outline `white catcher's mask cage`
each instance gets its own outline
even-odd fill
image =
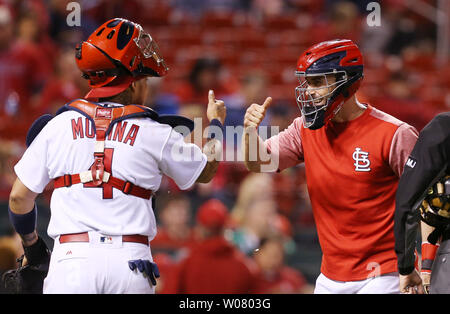
[[[140,25],[136,25],[139,31],[139,36],[133,39],[145,58],[149,58],[151,57],[154,59],[158,66],[163,66],[167,72],[168,69],[162,57],[158,46],[156,42],[152,38],[150,34],[146,33]]]

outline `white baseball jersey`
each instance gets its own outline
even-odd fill
[[[146,189],[158,191],[163,174],[173,179],[180,189],[188,189],[193,185],[203,170],[208,159],[198,146],[185,143],[182,135],[168,125],[159,123],[148,118],[133,118],[116,123],[105,142],[105,167],[111,168],[111,175]],[[80,183],[71,186],[55,189],[51,198],[51,217],[48,229],[49,236],[55,239],[58,235],[91,231],[109,235],[140,234],[148,236],[151,241],[157,232],[155,218],[150,200],[128,195],[112,187],[86,187]],[[26,151],[14,168],[17,175],[24,185],[34,192],[41,193],[49,182],[53,179],[66,174],[76,174],[88,170],[94,162],[94,154],[95,135],[93,123],[83,115],[73,110],[69,110],[58,115],[47,124]]]

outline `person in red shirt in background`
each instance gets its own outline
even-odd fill
[[[190,224],[190,200],[185,194],[179,193],[170,196],[160,210],[157,209],[157,214],[158,230],[157,234],[150,244],[153,252],[158,253],[166,253],[176,260],[182,256],[188,248],[194,244],[196,240],[194,231]]]
[[[274,234],[262,240],[259,248],[254,255],[254,259],[259,267],[261,274],[256,284],[255,293],[260,294],[295,294],[312,293],[313,289],[307,282],[302,273],[295,269],[285,264],[285,239],[283,236]]]
[[[400,293],[394,235],[395,192],[406,161],[417,140],[418,133],[415,128],[367,104],[360,103],[355,96],[363,77],[364,62],[358,46],[351,41],[338,39],[313,45],[298,58],[296,74],[300,84],[296,89],[296,100],[302,114],[285,130],[265,141],[258,134],[258,128],[272,100],[269,96],[262,105],[252,104],[247,110],[244,120],[243,146],[246,166],[252,172],[278,172],[304,162],[307,184],[322,254],[321,273],[316,281],[314,293]],[[251,150],[255,143],[260,148],[256,150]]]
[[[38,31],[36,20],[29,14],[15,14],[13,8],[0,2],[0,126],[0,199],[7,199],[15,176],[12,165],[14,165],[23,153],[26,134],[31,124],[40,114],[36,109],[35,100],[50,72],[48,57],[42,50],[45,46],[41,44],[41,35]]]
[[[155,294],[165,294],[167,289],[166,284],[167,279],[173,271],[177,264],[175,259],[171,257],[171,255],[167,253],[160,252],[153,255],[153,260],[157,265],[160,275],[160,277],[156,279],[157,284],[155,288]]]
[[[195,247],[193,247],[185,258],[181,260],[166,280],[163,293],[207,294],[244,294],[253,293],[257,275],[257,268],[253,261],[247,257],[224,238],[224,230],[229,218],[228,211],[225,205],[217,199],[211,199],[203,204],[199,209],[196,216],[197,226],[199,241]]]
[[[41,113],[48,113],[54,115],[59,108],[73,99],[79,98],[90,90],[86,82],[79,73],[79,71],[73,58],[73,49],[61,51],[56,61],[56,67],[55,72],[44,87],[39,99],[38,108]]]
[[[4,6],[0,6],[0,76],[2,79],[0,83],[0,139],[17,140],[24,143],[26,133],[30,124],[33,122],[36,117],[32,100],[34,94],[40,90],[45,79],[49,73],[48,63],[42,57],[41,50],[32,48],[36,45],[31,40],[29,33],[29,27],[31,19],[24,17],[19,20],[16,26],[13,22],[12,16],[8,7]],[[14,31],[17,25],[17,32]]]

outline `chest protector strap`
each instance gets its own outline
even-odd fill
[[[112,130],[115,123],[131,118],[143,117],[152,118],[157,117],[156,113],[144,107],[136,105],[131,105],[116,107],[108,107],[82,100],[77,100],[66,105],[59,113],[69,110],[74,110],[82,114],[90,120],[93,124],[96,136],[96,140],[94,152],[94,162],[90,170],[82,172],[78,174],[68,174],[55,178],[54,183],[54,188],[69,187],[74,184],[83,183],[88,183],[92,186],[100,187],[111,186],[122,191],[125,194],[129,194],[138,197],[148,199],[153,195],[153,191],[139,187],[131,183],[112,176],[109,172],[105,171],[104,163],[105,153],[105,139]]]

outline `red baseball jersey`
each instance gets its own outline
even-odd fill
[[[297,294],[304,293],[303,291],[307,284],[307,282],[302,273],[296,269],[288,266],[284,266],[275,273],[261,273],[261,274],[256,282],[255,294]]]
[[[191,294],[246,294],[254,292],[256,281],[258,277],[256,264],[236,248],[223,237],[220,236],[207,239],[198,243],[175,267],[167,278],[164,291],[165,293],[174,294],[178,293]]]
[[[274,158],[279,158],[279,171],[305,161],[306,179],[320,244],[323,253],[321,271],[328,278],[340,281],[356,281],[383,274],[397,271],[396,256],[394,249],[394,236],[393,232],[396,188],[404,165],[417,139],[418,133],[415,128],[367,104],[367,108],[362,115],[353,120],[342,123],[332,122],[327,126],[317,130],[303,128],[302,119],[298,118],[284,131],[266,141],[267,148]]]

